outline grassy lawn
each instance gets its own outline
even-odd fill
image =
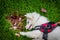
[[[18,16],[19,14],[24,15],[28,12],[34,12],[35,11],[39,13],[44,16],[45,16],[51,21],[52,21],[56,22],[60,20],[60,13],[59,15],[60,11],[60,0],[0,0],[0,40],[31,40],[31,39],[24,36],[18,37],[17,37],[14,35],[15,31],[11,30],[9,30],[10,25],[8,21],[7,23],[6,16],[11,14],[15,11],[18,11]],[[41,8],[45,8],[47,11],[47,13],[43,13],[41,12]]]

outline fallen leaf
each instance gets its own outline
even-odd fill
[[[41,12],[45,12],[46,14],[47,10],[45,8],[41,8]]]

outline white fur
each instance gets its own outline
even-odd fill
[[[27,19],[27,23],[27,25],[25,26],[27,30],[29,28],[29,30],[30,30],[36,26],[41,25],[45,23],[49,22],[49,21],[46,17],[42,16],[39,14],[35,12],[31,13],[28,13],[25,15]],[[20,32],[21,35],[26,36],[31,38],[35,38],[32,40],[43,40],[42,37],[43,33],[39,30],[35,30],[31,31],[25,32]],[[50,33],[48,33],[48,40],[60,40],[60,27],[55,27],[57,28]],[[29,24],[31,24],[32,24],[31,28],[28,27],[31,25]],[[32,18],[30,19],[27,18]]]

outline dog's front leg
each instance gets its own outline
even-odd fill
[[[20,32],[21,35],[26,36],[30,38],[39,38],[37,37],[41,36],[41,32],[38,30],[33,30],[35,31],[24,32]]]

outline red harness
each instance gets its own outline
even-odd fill
[[[49,34],[53,29],[55,29],[57,25],[55,24],[51,24],[45,23],[44,25],[43,23],[40,29],[41,32],[45,32],[45,28]]]
[[[41,37],[45,40],[48,40],[48,33],[52,32],[57,26],[58,25],[52,22],[48,22],[50,23],[46,23],[35,27],[33,30],[41,30],[39,31],[43,32],[43,37]]]

